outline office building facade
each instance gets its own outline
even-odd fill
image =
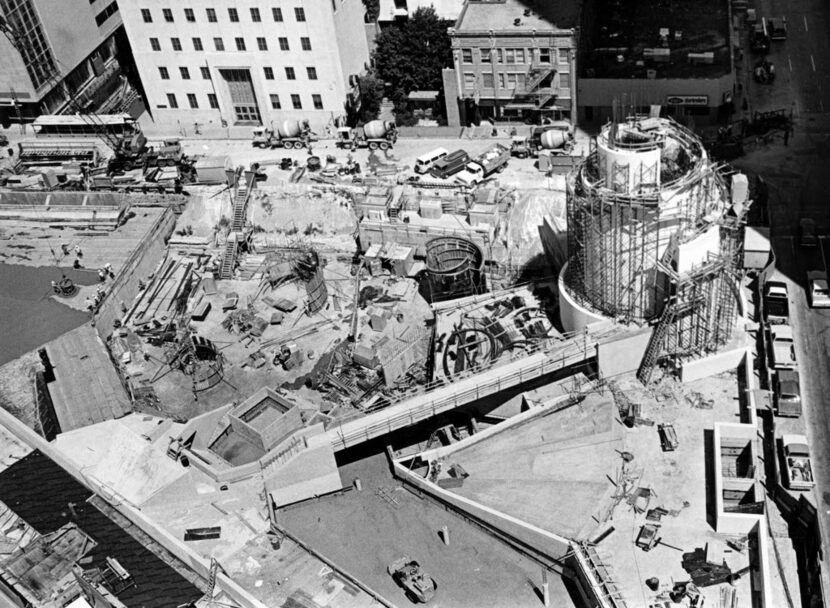
[[[453,51],[453,69],[443,72],[449,124],[467,124],[482,119],[496,121],[512,120],[537,122],[543,118],[560,119],[575,116],[575,84],[579,2],[533,3],[516,0],[468,0],[453,28],[449,30]]]
[[[105,112],[124,111],[121,95],[128,96],[119,60],[125,43],[117,1],[112,0],[0,0],[0,26],[4,33],[0,38],[0,123],[7,126],[10,122],[29,122],[41,114],[75,112],[79,108]],[[67,103],[70,98],[74,100],[74,104]]]
[[[324,128],[359,103],[357,80],[370,59],[363,23],[364,8],[361,0],[317,0],[310,2],[295,0],[248,1],[216,0],[185,5],[167,0],[122,0],[120,4],[125,28],[131,44],[145,93],[147,106],[156,124],[196,127],[246,127],[262,124],[276,129],[284,120],[308,120],[314,130]]]

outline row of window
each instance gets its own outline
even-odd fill
[[[498,73],[498,88],[503,89],[507,89],[524,88],[526,81],[526,73]],[[464,82],[464,88],[468,90],[475,90],[477,83],[476,74],[472,72],[466,72],[463,74]],[[481,73],[481,87],[487,89],[493,89],[495,82],[494,74],[488,72]],[[561,88],[567,88],[567,85]]]
[[[179,109],[179,104],[178,99],[175,93],[166,93],[168,107],[172,109]],[[324,110],[322,96],[318,94],[312,94],[311,96],[314,109],[319,110]],[[188,104],[191,109],[199,109],[199,103],[196,94],[190,93],[186,94]],[[301,98],[299,94],[291,94],[290,96],[293,109],[299,110],[303,109]],[[272,109],[282,109],[281,101],[278,94],[270,94],[269,99]],[[219,109],[219,105],[217,95],[213,93],[208,93],[207,98],[210,109]]]
[[[191,79],[189,67],[184,66],[179,66],[180,79],[187,80]],[[309,80],[318,80],[318,76],[316,67],[306,67],[307,76]],[[170,80],[170,73],[167,67],[163,66],[158,67],[161,80]],[[294,67],[285,67],[286,80],[296,80],[296,73]],[[267,66],[263,68],[266,80],[275,80],[275,74],[273,68]],[[200,66],[201,79],[210,80],[211,76],[208,66]]]
[[[98,27],[101,27],[107,20],[107,19],[118,11],[118,6],[115,0],[108,5],[101,11],[96,15],[95,20]]]
[[[306,22],[306,16],[303,7],[294,7],[294,15],[297,22]],[[205,8],[207,21],[213,23],[218,22],[217,11],[213,8]],[[259,8],[253,7],[249,9],[252,22],[262,22],[262,16]],[[272,17],[275,22],[284,22],[282,9],[278,7],[272,7]],[[236,23],[240,21],[239,13],[237,9],[232,7],[227,9],[230,22]],[[184,8],[184,17],[187,22],[196,22],[196,14],[192,8]],[[153,23],[153,18],[151,10],[147,8],[142,8],[141,11],[142,18],[145,23]],[[168,8],[163,8],[162,13],[164,21],[170,23],[174,22],[174,17],[172,9]]]
[[[266,37],[256,37],[257,47],[259,51],[269,51],[268,44]],[[288,37],[279,37],[278,42],[280,50],[285,51],[290,51],[290,45]],[[221,37],[213,37],[214,47],[216,51],[225,51],[224,39]],[[247,47],[246,42],[244,37],[235,37],[235,44],[238,51],[246,51]],[[177,37],[170,38],[172,50],[177,51],[183,51],[181,39]],[[204,51],[204,46],[201,37],[195,37],[191,39],[195,51]],[[301,37],[300,42],[302,50],[307,51],[313,50],[309,37]],[[150,44],[153,51],[161,51],[162,49],[159,38],[151,37]]]
[[[463,64],[474,64],[474,51],[477,51],[478,58],[480,63],[492,63],[495,59],[495,63],[518,64],[530,63],[551,64],[553,59],[558,59],[558,64],[567,64],[569,60],[569,49],[565,48],[554,49],[546,48],[533,49],[513,48],[483,48],[477,49],[461,48],[461,60]],[[552,54],[558,51],[558,58]]]

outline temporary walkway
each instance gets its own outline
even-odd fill
[[[581,333],[553,346],[530,353],[522,358],[481,370],[474,374],[450,384],[443,384],[435,388],[426,387],[422,393],[407,398],[380,411],[369,414],[359,419],[341,423],[322,434],[309,439],[309,443],[330,440],[336,452],[430,418],[440,413],[460,407],[504,390],[590,360],[596,356],[596,345],[613,334],[615,330],[607,330],[603,333]]]

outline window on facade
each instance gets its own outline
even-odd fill
[[[253,7],[250,10],[251,18],[253,22],[261,22],[261,16],[259,8]]]
[[[318,78],[316,67],[307,67],[307,75],[309,80],[317,80]]]
[[[499,88],[503,89],[506,88],[505,74],[504,73],[500,73],[499,72],[498,77]]]
[[[166,95],[168,102],[169,107],[173,109],[179,108],[178,107],[178,103],[175,94],[171,93],[167,93]]]
[[[462,54],[462,63],[472,63],[473,61],[472,54],[473,56],[472,49],[468,48],[463,48],[462,50],[461,48]]]
[[[172,10],[168,8],[163,8],[165,9],[162,9],[164,20],[167,22],[173,22],[174,20]]]
[[[306,20],[305,11],[304,13],[304,8],[300,7],[295,7],[294,9],[296,21],[299,22],[305,22]]]
[[[551,49],[547,48],[539,48],[539,62],[542,63],[549,64],[551,61]]]
[[[185,8],[184,11],[186,21],[191,22],[196,22],[194,10],[191,8]]]
[[[202,38],[194,37],[192,40],[193,46],[195,51],[203,51],[203,45],[201,39]]]
[[[494,78],[492,73],[484,72],[486,73],[482,73],[482,87],[491,89],[494,88]]]
[[[158,68],[160,76],[162,80],[169,80],[169,72],[167,68],[162,66]]]
[[[568,64],[569,60],[569,49],[564,48],[560,48],[558,51],[558,60],[559,64]]]
[[[279,96],[278,94],[270,94],[270,101],[272,109],[278,110],[281,109],[281,105],[280,101]]]
[[[223,39],[220,37],[216,37],[212,40],[214,41],[215,50],[218,51],[224,51],[225,49]]]
[[[262,37],[257,37],[257,41],[258,49],[261,51],[266,51],[268,50],[266,38]]]
[[[497,62],[499,63],[503,63],[504,61],[503,53],[503,49],[499,48],[497,49],[496,50],[496,54]]]
[[[289,80],[295,80],[296,78],[295,71],[293,67],[285,67],[286,78]]]
[[[293,107],[295,109],[302,109],[302,105],[300,97],[298,94],[291,94],[291,98]]]
[[[289,49],[289,45],[288,38],[284,37],[280,37],[278,38],[280,49],[283,51],[288,51]]]
[[[505,49],[505,63],[510,64],[515,64],[515,49]]]
[[[180,66],[179,68],[180,72],[180,75],[183,80],[189,80],[190,78],[189,70],[188,68],[184,66]]]
[[[525,61],[525,53],[524,49],[515,49],[516,59],[516,63],[519,64],[523,64]]]
[[[211,76],[209,68],[206,66],[201,66],[200,69],[201,74],[202,78],[206,80],[210,80]]]
[[[476,78],[474,73],[470,72],[464,72],[464,89],[474,89],[476,82]]]
[[[322,96],[318,94],[312,94],[312,98],[313,104],[315,109],[320,110],[324,109],[323,106]]]
[[[246,46],[244,38],[240,37],[236,37],[235,40],[236,47],[238,51],[244,51],[246,50]]]
[[[187,95],[188,101],[190,108],[194,109],[198,109],[198,102],[195,94],[189,93]]]
[[[213,109],[218,109],[219,107],[218,100],[216,94],[210,93],[208,95],[209,106]]]
[[[311,51],[312,49],[311,45],[310,38],[306,37],[301,37],[301,44],[302,50],[307,51]]]
[[[239,22],[239,18],[237,9],[235,8],[228,8],[228,12],[230,21],[233,22]]]
[[[114,14],[118,11],[118,7],[117,2],[114,0],[95,16],[95,20],[98,27],[100,27]]]
[[[482,63],[491,63],[491,49],[487,48],[485,49],[480,49],[481,64]]]
[[[175,37],[171,38],[171,44],[174,51],[182,51],[182,47],[180,39],[178,37]]]
[[[217,22],[217,17],[215,9],[211,8],[207,8],[206,13],[208,21],[213,23]]]
[[[266,66],[263,68],[265,77],[268,80],[274,80],[274,72],[272,67]]]
[[[281,8],[277,7],[273,7],[272,9],[272,13],[273,19],[275,22],[283,22],[283,16]]]
[[[161,46],[159,41],[158,38],[151,37],[150,40],[151,47],[153,51],[161,51]]]
[[[150,10],[145,8],[144,7],[141,11],[143,22],[147,23],[151,23],[152,21],[152,15]]]

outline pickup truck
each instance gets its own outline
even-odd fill
[[[771,325],[768,330],[768,351],[769,367],[776,369],[793,369],[797,368],[797,363],[792,329],[789,325],[783,324],[778,325]]]
[[[504,170],[511,156],[509,149],[501,144],[496,144],[481,155],[476,157],[466,165],[466,168],[455,176],[455,181],[461,185],[470,186],[477,184],[487,177],[495,172],[500,172]]]
[[[788,291],[786,283],[779,281],[767,281],[764,285],[764,309],[767,322],[771,324],[776,324],[787,323],[789,320],[788,297]]]
[[[781,436],[781,447],[784,464],[784,486],[791,490],[811,490],[815,483],[814,481],[810,455],[806,437],[802,435],[786,435]]]

